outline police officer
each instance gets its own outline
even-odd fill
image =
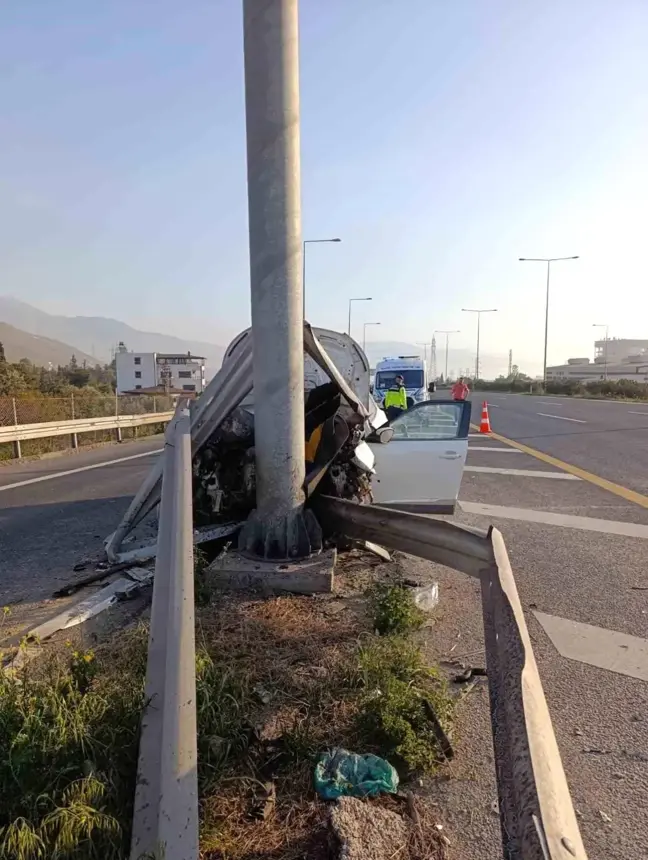
[[[387,415],[388,420],[391,421],[403,412],[407,410],[407,394],[404,385],[404,378],[400,375],[395,377],[394,383],[388,390],[385,395],[383,405]]]

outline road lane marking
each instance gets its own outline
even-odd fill
[[[549,465],[553,466],[576,476],[641,507],[648,509],[648,497],[638,492],[622,486],[578,467],[565,462],[557,458],[497,433],[493,432],[490,437],[511,446],[521,453],[525,453]]]
[[[544,413],[536,413],[538,416],[545,417],[577,423],[587,423],[586,421],[579,419],[570,418],[565,416],[560,416]]]
[[[483,466],[465,466],[463,471],[482,473],[507,475],[525,477],[533,477],[562,480],[579,481],[583,479],[573,475],[561,472],[549,472],[538,470],[533,470],[509,468],[502,468]]]
[[[475,451],[491,451],[501,453],[521,453],[509,448],[496,447],[484,446],[471,445],[469,444],[468,448],[468,452]]]
[[[628,414],[648,416],[648,412],[630,411],[628,411]]]
[[[0,486],[0,492],[55,479],[113,465],[138,459],[143,457],[150,456],[161,453],[163,449],[156,449],[154,450],[140,453],[124,457],[59,472],[52,473],[2,486]]]
[[[459,506],[466,513],[496,518],[507,519],[581,530],[639,538],[648,540],[648,525],[586,517],[539,510],[460,501]]]
[[[573,660],[613,672],[648,681],[648,640],[642,638],[547,614],[535,610],[534,615],[561,656]]]

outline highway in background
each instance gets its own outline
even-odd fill
[[[473,392],[473,421],[479,422],[478,406],[485,399],[489,404],[492,429],[498,433],[648,496],[648,403],[582,399],[578,398]]]

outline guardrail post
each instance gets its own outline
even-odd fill
[[[74,450],[78,449],[78,438],[77,433],[71,433],[71,443]],[[74,396],[72,393],[71,398],[71,419],[75,421],[75,411],[74,400]]]
[[[194,610],[193,574],[192,481],[190,425],[188,411],[182,411],[167,438],[165,453],[150,633],[145,697],[147,705],[143,716],[130,859],[163,858],[167,860],[198,860],[198,814]]]
[[[14,453],[14,457],[18,459],[22,458],[21,445],[20,440],[15,440],[13,444]],[[14,424],[17,428],[18,425],[18,418],[17,411],[16,402],[15,398],[12,398],[12,404]]]

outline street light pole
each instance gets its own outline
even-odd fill
[[[303,240],[302,247],[302,282],[303,304],[303,318],[306,319],[306,244],[329,243],[341,243],[341,238],[331,238],[329,239],[311,239]]]
[[[480,368],[479,364],[480,348],[480,324],[481,314],[484,313],[497,312],[497,309],[468,309],[462,308],[462,312],[477,313],[477,346],[476,351],[475,374],[475,381],[479,380],[479,372]]]
[[[444,382],[447,382],[448,372],[448,365],[449,343],[449,334],[460,333],[460,330],[435,330],[434,334],[441,333],[446,335],[445,358],[445,369]]]
[[[544,348],[543,371],[543,385],[546,385],[547,377],[547,361],[548,339],[549,306],[550,286],[550,267],[552,262],[579,259],[578,255],[574,256],[557,258],[519,258],[519,261],[526,261],[547,262],[547,268],[546,294],[545,317]]]
[[[378,326],[382,324],[379,322],[365,322],[363,325],[363,345],[362,343],[363,352],[365,352],[366,344],[366,330],[367,326]]]
[[[365,297],[363,298],[350,298],[348,304],[348,328],[347,333],[350,337],[351,333],[351,327],[352,305],[353,302],[364,301],[372,301],[372,297]]]
[[[593,324],[593,327],[601,328],[605,328],[604,355],[604,378],[607,382],[608,376],[608,340],[609,324]]]
[[[302,311],[302,244],[301,227],[298,32],[298,0],[243,0],[246,128],[254,390],[256,482],[256,508],[245,523],[239,539],[239,548],[265,558],[303,557],[311,551],[303,514],[305,469],[303,322]]]

